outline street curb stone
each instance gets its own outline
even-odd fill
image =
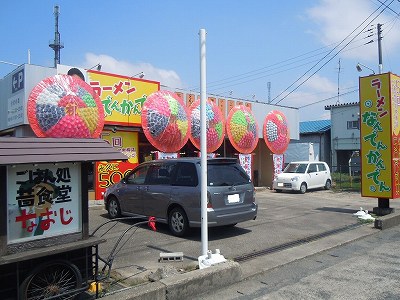
[[[192,271],[167,278],[162,279],[158,282],[148,283],[130,288],[118,293],[106,296],[101,299],[108,300],[151,300],[167,300],[189,299],[193,295],[197,295],[208,292],[214,289],[231,285],[242,280],[242,272],[239,264],[232,261],[226,261],[205,269]]]
[[[377,218],[375,221],[375,228],[384,230],[400,224],[400,213],[393,213]]]

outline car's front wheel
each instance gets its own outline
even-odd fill
[[[119,203],[118,201],[115,197],[111,197],[108,202],[108,204],[107,208],[108,214],[111,219],[113,219],[117,218],[121,216],[121,212]]]
[[[300,187],[300,193],[304,194],[305,192],[306,194],[307,188],[307,184],[304,182],[303,182]]]
[[[185,235],[188,231],[189,229],[189,225],[187,217],[185,212],[182,208],[178,207],[175,207],[170,211],[168,219],[168,224],[171,231],[173,235],[181,237]]]
[[[331,181],[328,179],[325,184],[324,188],[326,189],[324,190],[328,190],[331,189]]]

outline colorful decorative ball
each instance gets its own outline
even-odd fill
[[[104,124],[104,109],[99,97],[87,83],[79,78],[67,75],[56,75],[44,79],[34,87],[29,96],[27,106],[27,112],[28,120],[33,131],[39,137],[70,138],[98,138],[103,130]]]
[[[211,153],[217,150],[222,144],[225,134],[225,124],[223,116],[221,111],[219,107],[213,101],[207,100],[206,105],[206,131],[207,153]],[[201,129],[200,122],[200,100],[198,100],[192,104],[190,108],[191,124],[191,133],[189,138],[195,147],[200,150]]]
[[[163,90],[155,92],[148,96],[143,105],[141,117],[142,119],[142,127],[145,135],[152,145],[160,151],[169,153],[178,151],[185,145],[188,140],[190,131],[188,114],[188,110],[183,101],[177,94]]]
[[[237,105],[232,108],[229,113],[226,123],[226,128],[228,135],[230,141],[234,148],[241,153],[246,154],[250,153],[254,150],[257,145],[258,141],[258,126],[256,121],[252,113],[246,106],[242,105]]]
[[[276,110],[272,110],[274,111],[269,112],[266,117],[264,121],[263,128],[263,136],[267,146],[271,151],[272,153],[277,154],[283,154],[286,150],[290,141],[290,134],[288,124],[285,115],[281,112]]]

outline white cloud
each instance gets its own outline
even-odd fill
[[[302,85],[302,89],[293,92],[284,99],[281,104],[294,107],[300,107],[314,103],[322,99],[331,97],[337,93],[337,83],[332,82],[331,80],[318,74],[315,74]]]
[[[316,74],[304,83],[303,88],[307,88],[312,90],[316,92],[330,93],[335,91],[336,89],[337,91],[337,83],[334,83],[329,79],[325,77],[320,76],[319,74]]]
[[[175,71],[162,69],[157,68],[149,63],[142,63],[134,64],[126,61],[118,60],[110,56],[102,54],[98,55],[91,53],[86,53],[85,58],[85,62],[83,63],[83,67],[90,68],[99,63],[102,65],[101,71],[116,74],[128,76],[133,76],[139,74],[140,72],[144,72],[145,76],[144,78],[146,79],[160,82],[163,85],[173,88],[182,88],[182,84],[181,80],[179,76]]]
[[[330,112],[325,110],[325,106],[336,102],[338,100],[334,97],[337,93],[337,83],[333,82],[327,78],[323,77],[318,74],[316,74],[302,85],[302,90],[291,93],[281,104],[287,106],[295,107],[299,108],[300,121],[311,120],[324,120],[330,118]]]
[[[365,39],[368,34],[362,30],[373,18],[368,18],[379,6],[378,2],[374,5],[374,1],[362,0],[321,0],[318,4],[307,11],[308,17],[318,25],[312,33],[319,38],[324,45],[329,45],[336,44],[341,41],[367,19],[369,20],[352,35],[357,34],[361,31],[363,31],[346,49],[355,48],[352,50],[346,50],[342,52],[342,56],[350,58],[356,58],[359,60],[376,61],[378,55],[377,46],[376,25],[379,23],[384,24],[383,30],[385,34],[383,40],[384,50],[386,55],[395,54],[400,45],[400,35],[396,34],[399,24],[392,22],[394,18],[393,14],[390,14],[388,9],[371,23],[375,36]],[[360,46],[372,39],[376,42],[364,46]],[[378,15],[375,12],[373,16]],[[354,48],[357,45],[361,47]],[[381,7],[378,12],[382,10]]]
[[[324,115],[325,111],[324,110],[324,105],[320,104],[313,104],[317,102],[322,98],[317,95],[311,93],[303,92],[296,92],[289,97],[282,105],[291,107],[295,107],[299,108],[300,121],[311,120],[329,119]],[[307,107],[300,108],[305,105]]]

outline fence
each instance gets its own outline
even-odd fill
[[[333,190],[348,191],[361,192],[361,177],[360,170],[356,168],[352,168],[347,165],[340,165],[338,166],[331,166],[332,188]]]

